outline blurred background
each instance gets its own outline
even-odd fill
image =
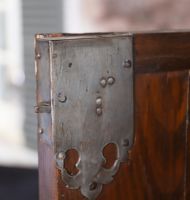
[[[19,199],[35,200],[38,199],[37,160],[37,146],[36,115],[33,108],[35,104],[35,87],[34,64],[34,34],[43,32],[47,33],[52,32],[94,32],[117,31],[152,31],[175,30],[182,30],[189,29],[190,25],[190,0],[91,0],[0,0],[0,178],[0,200]]]

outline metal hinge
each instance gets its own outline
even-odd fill
[[[132,36],[128,35],[116,35],[116,36],[81,39],[60,39],[56,41],[50,41],[50,62],[51,79],[52,109],[53,133],[55,144],[55,158],[58,168],[61,170],[62,178],[68,188],[76,189],[80,188],[82,194],[89,199],[95,199],[100,194],[103,184],[109,183],[118,170],[121,162],[126,162],[128,158],[128,152],[131,148],[133,144],[134,134],[134,90],[133,92],[134,83],[132,45]],[[103,149],[109,144],[114,144],[117,149],[117,157],[113,165],[108,169],[104,168],[105,159],[103,153]],[[78,154],[79,158],[75,166],[79,171],[75,174],[69,174],[64,166],[67,158],[67,152],[74,149]],[[39,111],[50,111],[49,103],[45,109],[39,106]]]

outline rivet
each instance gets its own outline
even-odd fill
[[[107,80],[104,78],[103,77],[100,81],[100,85],[103,87],[106,87],[107,83]]]
[[[96,105],[100,106],[101,104],[102,106],[102,99],[100,97],[96,99]]]
[[[34,107],[35,113],[39,113],[40,108],[38,107],[40,106],[36,106]]]
[[[62,95],[61,91],[60,94],[59,92],[57,96],[59,101],[59,102],[64,103],[67,101],[67,96]]]
[[[64,153],[63,152],[59,152],[57,155],[57,159],[61,160],[62,159],[64,158]]]
[[[113,85],[115,81],[114,77],[108,77],[107,81],[109,85]]]
[[[39,128],[38,132],[40,133],[38,134],[42,134],[44,132],[43,128]]]
[[[40,59],[41,58],[41,54],[39,53],[37,53],[36,56],[37,59]]]
[[[123,67],[126,68],[130,68],[132,65],[131,61],[127,59],[127,61],[126,59],[123,63]]]
[[[102,115],[102,108],[98,108],[97,107],[96,112],[98,116]]]
[[[91,190],[95,190],[97,188],[97,184],[98,183],[94,182],[90,184],[89,189]]]
[[[128,139],[124,139],[123,142],[123,146],[128,147],[130,143]]]

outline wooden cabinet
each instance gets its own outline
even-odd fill
[[[71,35],[59,34],[44,34],[36,35],[36,50],[37,105],[38,121],[39,158],[39,172],[40,200],[59,200],[63,199],[70,200],[90,199],[107,200],[131,200],[190,199],[190,170],[189,103],[189,79],[190,57],[190,33],[120,33]],[[113,166],[117,164],[117,168],[112,174],[114,179],[107,182],[97,175],[104,176],[99,165],[91,166],[92,171],[87,171],[91,168],[83,162],[98,163],[98,157],[93,149],[95,143],[103,155],[106,159],[106,163],[102,161],[102,165],[107,165],[109,169],[113,170]],[[107,140],[111,144],[116,144],[116,151],[113,145],[104,150],[100,144]],[[83,151],[81,155],[73,150],[78,144]],[[71,179],[81,172],[81,179],[76,179],[75,183],[71,183]],[[79,92],[84,87],[91,96],[87,96]],[[103,77],[107,86],[99,89]],[[70,48],[70,44],[78,48],[78,51],[74,51]],[[71,103],[69,112],[64,102]],[[93,193],[99,186],[103,185],[102,190]],[[94,86],[90,85],[94,80],[99,81]],[[81,133],[88,128],[89,135]],[[80,134],[87,140],[87,144],[81,139]],[[90,183],[89,180],[93,182],[86,189],[86,183]],[[115,86],[117,92],[110,93]],[[95,178],[94,174],[96,166],[98,170]],[[113,78],[110,86],[108,78]],[[99,77],[98,71],[104,75]],[[114,134],[112,130],[120,130]],[[128,71],[118,71],[122,68]],[[100,133],[92,132],[97,129]],[[101,124],[98,117],[102,118]],[[122,144],[126,149],[121,149]],[[71,189],[72,186],[79,189]],[[70,173],[67,177],[65,172]],[[85,109],[83,102],[87,105]],[[72,151],[62,152],[70,149]],[[103,102],[103,106],[98,106]],[[78,113],[78,109],[83,110]],[[76,131],[77,127],[82,127]]]

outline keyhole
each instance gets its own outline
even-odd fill
[[[69,175],[73,176],[77,174],[79,171],[79,170],[76,166],[77,161],[78,163],[79,156],[77,150],[73,149],[69,149],[69,151],[68,149],[65,155],[64,163],[64,167]]]
[[[114,143],[110,143],[106,145],[103,150],[103,155],[106,161],[103,165],[104,168],[109,169],[112,167],[117,159],[117,147]]]

